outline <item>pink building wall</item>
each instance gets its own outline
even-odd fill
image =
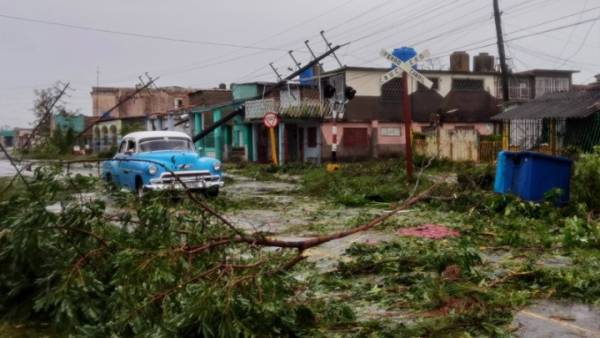
[[[444,123],[442,126],[443,129],[449,130],[453,130],[457,128],[463,127],[472,128],[476,130],[480,136],[488,136],[494,134],[494,128],[492,123]],[[413,132],[422,132],[423,128],[431,125],[428,123],[413,123],[412,130],[413,128]]]

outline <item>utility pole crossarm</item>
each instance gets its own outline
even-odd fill
[[[278,82],[272,87],[267,89],[262,95],[249,98],[246,101],[261,99],[263,97],[267,96],[275,90],[285,85],[289,80],[293,79],[308,69],[317,64],[330,55],[345,45],[337,45],[318,57],[312,60],[302,67]],[[245,113],[245,107],[242,106],[222,118],[221,120],[217,121],[211,126],[197,134],[193,137],[193,141],[196,142],[200,140],[236,116]]]

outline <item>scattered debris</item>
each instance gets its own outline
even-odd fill
[[[408,228],[403,228],[397,231],[397,235],[408,237],[416,237],[430,239],[440,239],[450,237],[456,237],[460,236],[459,232],[455,230],[450,229],[442,225],[429,224],[425,224],[420,226]]]
[[[600,337],[600,325],[598,319],[600,319],[600,309],[596,307],[580,304],[570,304],[565,302],[547,301],[539,301],[519,312],[516,316],[513,322],[513,326],[517,328],[516,334],[520,337],[525,338],[548,338],[571,337],[579,337],[583,338],[592,337]]]

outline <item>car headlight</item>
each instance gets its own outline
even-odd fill
[[[215,171],[220,171],[222,168],[222,164],[219,162],[217,162],[213,164],[213,167]]]
[[[151,175],[155,175],[157,172],[157,167],[154,165],[150,165],[148,168],[148,173]]]

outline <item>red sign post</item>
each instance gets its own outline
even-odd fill
[[[430,52],[425,51],[409,60],[403,61],[383,49],[380,53],[381,56],[397,67],[381,77],[381,82],[382,84],[387,82],[398,76],[402,75],[403,93],[403,105],[405,132],[406,151],[406,163],[407,175],[409,179],[413,179],[412,142],[411,138],[412,130],[411,124],[412,122],[412,118],[410,102],[409,83],[410,78],[414,79],[429,89],[433,87],[433,82],[413,68],[416,63],[428,57]]]

